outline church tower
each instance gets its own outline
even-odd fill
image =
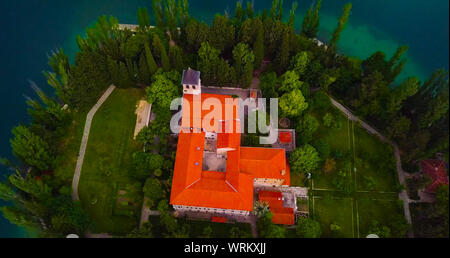
[[[201,85],[200,72],[189,68],[188,69],[183,71],[182,83],[183,89],[183,94],[188,94],[197,95],[201,94]]]

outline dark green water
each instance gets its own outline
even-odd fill
[[[0,131],[0,157],[13,158],[9,148],[10,129],[15,125],[28,122],[24,95],[34,96],[28,81],[32,80],[45,90],[50,90],[40,72],[47,69],[47,53],[62,46],[72,58],[77,49],[75,41],[76,35],[83,33],[84,29],[95,21],[98,16],[106,14],[118,17],[121,23],[137,23],[136,12],[139,7],[151,7],[151,0],[64,0],[15,0],[13,1],[0,1],[0,22],[2,29],[0,36],[0,74],[2,79],[0,83],[1,126]],[[409,60],[401,77],[416,76],[423,79],[429,76],[433,70],[444,67],[448,70],[449,56],[449,0],[323,0],[319,38],[326,42],[335,27],[343,5],[349,1],[353,3],[353,11],[346,29],[342,34],[339,49],[348,55],[365,58],[379,49],[391,55],[399,45],[405,44],[410,47],[408,54]],[[218,1],[190,0],[190,14],[196,18],[210,22],[216,13],[227,11],[234,13],[235,0]],[[11,224],[0,216],[0,237],[26,237],[26,232]],[[313,0],[300,0],[297,12],[296,29],[300,26],[303,15]],[[254,0],[256,9],[270,8],[271,0]],[[0,178],[4,178],[10,171],[1,166]],[[284,8],[287,13],[293,1],[285,0]]]

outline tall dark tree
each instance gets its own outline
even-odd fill
[[[303,21],[301,34],[307,37],[312,38],[316,37],[319,27],[320,18],[319,17],[319,12],[321,8],[321,6],[322,0],[318,0],[318,1],[315,7],[311,6],[308,10],[305,16]]]
[[[213,24],[210,31],[209,40],[210,44],[215,48],[221,51],[223,51],[232,47],[234,43],[235,37],[235,29],[233,25],[230,21],[226,16],[217,14],[214,19]]]
[[[348,21],[352,7],[352,5],[350,2],[343,7],[343,12],[340,18],[339,18],[337,27],[333,33],[332,37],[329,44],[329,49],[331,49],[333,51],[337,50],[336,49],[337,44],[339,40],[341,33],[344,29]]]
[[[157,52],[159,54],[160,58],[161,65],[164,71],[169,71],[170,69],[170,62],[167,54],[166,49],[164,45],[161,41],[158,35],[155,34],[153,38],[153,47]]]
[[[290,12],[290,16],[288,22],[288,26],[293,27],[295,22],[295,12],[298,6],[298,3],[297,2],[293,2]]]
[[[209,42],[204,42],[206,43],[203,43],[198,52],[198,56],[197,67],[201,72],[202,76],[202,82],[206,84],[214,83],[216,80],[216,75],[215,66],[219,61],[219,57],[220,51],[210,46]]]
[[[263,59],[264,59],[264,32],[263,25],[259,17],[253,20],[253,27],[256,32],[256,37],[255,41],[253,45],[253,52],[255,56],[254,66],[256,70],[257,69],[261,67]]]
[[[53,52],[49,59],[49,66],[52,68],[53,72],[48,72],[44,71],[43,73],[47,80],[48,84],[54,88],[59,99],[64,103],[69,103],[71,98],[72,90],[68,82],[71,65],[70,64],[67,56],[62,49]]]
[[[53,158],[52,154],[50,152],[50,146],[42,138],[30,131],[30,129],[22,125],[15,127],[12,131],[14,138],[10,140],[12,150],[15,155],[19,158],[26,164],[32,167],[38,168],[41,172],[52,168]]]
[[[149,44],[145,44],[144,48],[145,52],[145,55],[146,59],[150,74],[152,75],[155,74],[158,68],[153,56],[153,55],[150,49],[150,45]]]
[[[282,33],[281,44],[279,45],[277,53],[274,62],[276,65],[275,67],[277,72],[280,74],[284,72],[287,68],[289,64],[290,50],[290,39],[289,30],[285,27]]]
[[[254,61],[254,54],[247,45],[243,43],[239,43],[233,50],[233,55],[234,65],[236,73],[240,86],[244,88],[248,88],[252,81]]]
[[[138,11],[138,21],[139,27],[143,28],[147,28],[150,27],[150,17],[147,8],[139,8]]]
[[[206,42],[208,39],[210,33],[210,29],[208,25],[207,25],[203,22],[200,23],[194,19],[190,19],[183,31],[181,32],[185,34],[184,35],[188,51],[197,52],[200,47],[202,42]]]
[[[171,63],[171,65],[176,71],[180,72],[184,69],[182,52],[181,48],[175,45],[175,46],[170,47],[169,51],[169,55]]]
[[[153,0],[152,3],[153,8],[155,16],[156,22],[156,26],[160,28],[165,28],[166,24],[165,25],[163,6],[162,8],[161,0]]]
[[[254,31],[256,31],[254,27],[254,22],[251,20],[253,19],[246,19],[242,24],[240,27],[240,28],[238,36],[238,41],[241,43],[249,44],[250,46],[253,42],[254,38]]]
[[[139,63],[138,70],[139,70],[138,77],[138,81],[147,85],[149,84],[151,79],[151,75],[149,67],[147,63],[145,52],[143,52],[140,57],[139,59]]]

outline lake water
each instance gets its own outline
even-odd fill
[[[0,140],[0,157],[13,159],[9,145],[10,131],[12,127],[20,123],[26,123],[30,120],[27,114],[24,96],[35,96],[29,86],[29,80],[33,81],[46,91],[50,91],[41,72],[47,69],[47,54],[62,46],[72,59],[77,49],[75,40],[77,35],[83,33],[86,27],[92,24],[101,15],[115,15],[121,23],[137,23],[136,12],[139,7],[151,7],[151,0],[45,0],[15,0],[13,1],[0,1],[0,22],[3,31],[0,35],[0,59],[2,63],[0,67],[0,113],[1,117]],[[448,68],[449,58],[449,1],[445,0],[323,0],[319,38],[325,42],[329,39],[340,15],[343,5],[349,1],[353,3],[352,15],[339,43],[339,50],[347,55],[365,58],[378,50],[384,51],[389,57],[400,44],[410,46],[407,56],[409,60],[401,77],[416,76],[423,80],[429,76],[436,68]],[[212,21],[215,13],[227,11],[234,14],[235,0],[210,1],[190,0],[190,12],[192,16],[207,22]],[[25,231],[11,224],[0,215],[0,237],[23,237],[27,235]],[[297,12],[296,29],[300,28],[303,15],[313,0],[300,0]],[[256,9],[270,8],[270,0],[254,0]],[[4,167],[0,167],[0,178],[5,178],[10,172]],[[285,0],[284,9],[287,14],[293,1]]]

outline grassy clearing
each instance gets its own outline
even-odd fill
[[[290,177],[291,183],[290,181],[291,186],[300,187],[306,187],[308,186],[305,180],[306,180],[306,177],[304,173],[292,173],[291,171],[291,179]]]
[[[380,141],[378,137],[370,134],[365,130],[355,125],[355,150],[357,158],[355,165],[357,170],[356,177],[358,190],[365,190],[394,192],[398,181],[396,173],[395,160],[392,147]]]
[[[353,206],[352,199],[348,198],[316,197],[314,200],[314,219],[320,222],[323,232],[322,237],[331,237],[346,238],[350,238],[354,237],[353,218]],[[330,224],[337,224],[340,228],[340,230],[336,232],[332,232],[330,228]]]
[[[331,153],[338,152],[344,155],[346,153],[350,151],[349,124],[349,120],[343,115],[339,113],[336,118],[342,126],[339,128],[328,128],[324,126],[320,126],[318,131],[315,133],[314,138],[323,140],[329,145]],[[314,189],[334,189],[332,181],[333,177],[332,173],[330,174],[326,174],[321,171],[317,171],[318,175],[314,179]],[[344,168],[344,162],[341,160],[336,160],[336,167],[335,171],[337,171]],[[320,121],[322,120],[318,117],[316,117]]]
[[[370,231],[371,225],[373,221],[378,221],[380,224],[385,225],[389,223],[394,215],[403,214],[402,208],[398,206],[398,201],[394,200],[383,200],[359,199],[357,201],[358,211],[359,229],[360,237],[364,237],[371,233]]]
[[[134,169],[132,161],[132,154],[140,148],[137,142],[133,140],[134,129],[136,120],[135,110],[137,101],[143,97],[143,91],[139,89],[116,89],[109,97],[95,115],[92,123],[79,186],[79,195],[84,208],[88,211],[95,223],[93,232],[110,232],[116,234],[124,233],[134,228],[137,222],[142,202],[140,193],[141,189],[140,183],[135,181],[129,176]]]

